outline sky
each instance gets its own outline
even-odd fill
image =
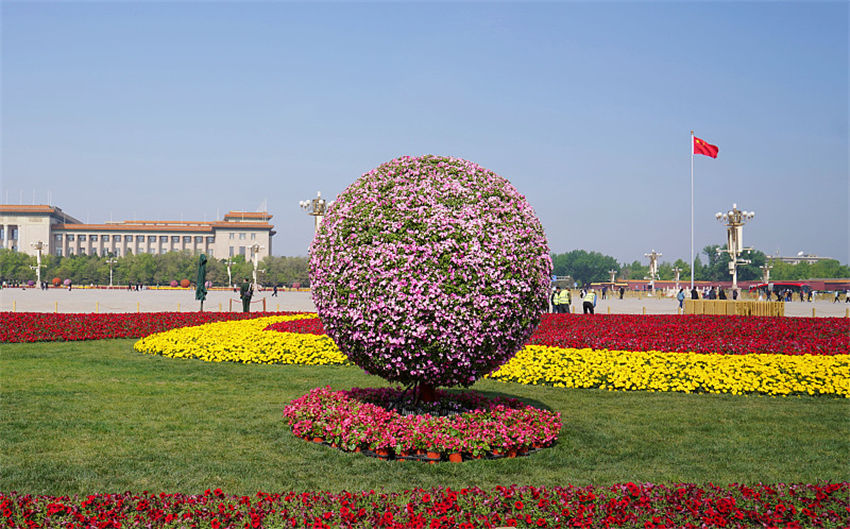
[[[744,243],[770,254],[792,255],[800,251],[850,262],[848,111],[848,2],[787,2],[473,2],[461,3],[117,2],[5,2],[0,5],[2,80],[0,98],[0,203],[53,204],[84,222],[119,220],[215,220],[231,210],[256,211],[265,203],[275,226],[274,255],[306,255],[314,225],[298,203],[317,194],[333,198],[364,173],[400,155],[450,155],[470,160],[507,178],[527,198],[541,220],[553,253],[585,248],[631,263],[655,249],[663,262],[690,258],[690,132],[719,148],[719,157],[694,156],[695,247],[725,243],[725,228],[713,215],[734,205],[757,214],[744,228]]]

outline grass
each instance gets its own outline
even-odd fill
[[[604,484],[619,482],[809,482],[850,480],[850,402],[840,399],[803,397],[781,398],[561,389],[482,381],[474,389],[513,396],[561,412],[564,425],[558,445],[525,458],[435,465],[407,462],[389,462],[341,452],[294,438],[283,423],[281,413],[285,403],[319,385],[342,388],[384,385],[384,381],[355,368],[221,364],[140,355],[132,350],[133,339],[39,344],[3,344],[0,356],[0,490],[45,494],[139,491],[199,492],[217,486],[230,493],[319,489],[338,491],[379,488],[401,490],[416,486],[461,486]]]

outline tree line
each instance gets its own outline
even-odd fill
[[[570,276],[580,284],[610,280],[610,270],[615,270],[617,279],[646,279],[649,273],[649,265],[636,260],[631,263],[620,263],[613,257],[583,250],[575,250],[565,253],[552,255],[554,274],[560,276]],[[738,280],[743,281],[760,280],[763,276],[760,266],[769,264],[773,267],[770,272],[770,280],[802,280],[814,278],[850,278],[850,267],[832,259],[820,261],[814,264],[802,263],[794,265],[769,258],[764,252],[754,250],[743,254],[742,258],[750,260],[749,264],[738,266]],[[730,258],[727,252],[718,253],[718,249],[726,249],[725,245],[708,245],[694,260],[694,280],[719,282],[731,280],[728,265]],[[659,262],[657,268],[659,280],[675,280],[674,268],[680,268],[680,279],[690,278],[691,270],[690,263],[678,258],[675,262]]]
[[[164,254],[141,254],[112,258],[113,284],[169,285],[171,281],[196,280],[198,257],[187,252],[169,252]],[[575,250],[552,255],[554,275],[569,276],[580,284],[610,280],[610,270],[615,270],[617,279],[645,279],[649,274],[649,265],[636,260],[631,263],[620,263],[613,257],[592,251]],[[762,276],[761,266],[768,262],[772,265],[771,280],[801,280],[813,278],[850,278],[850,267],[841,264],[836,260],[824,260],[814,264],[802,263],[795,265],[772,260],[761,251],[755,250],[743,256],[752,263],[738,266],[738,278],[742,281],[759,280]],[[43,255],[42,260],[42,280],[50,282],[54,278],[69,279],[75,284],[109,284],[110,258],[93,255],[65,256]],[[264,285],[294,286],[309,286],[308,257],[265,257],[260,264],[259,282]],[[703,281],[725,281],[731,279],[728,270],[729,255],[716,252],[726,246],[712,245],[705,247],[694,263],[694,278]],[[22,283],[35,278],[35,258],[28,254],[0,248],[0,279],[10,283]],[[662,262],[658,264],[659,280],[675,280],[674,268],[680,268],[680,279],[690,278],[690,264],[679,258],[674,262]],[[228,285],[226,259],[209,259],[207,266],[207,280],[218,286]],[[231,284],[237,284],[245,277],[252,277],[253,265],[241,255],[231,258]]]
[[[42,255],[42,280],[50,282],[55,278],[62,280],[70,279],[73,284],[85,284],[108,285],[110,281],[110,263],[112,267],[112,281],[114,285],[142,284],[147,285],[167,285],[174,281],[180,282],[183,278],[195,282],[199,257],[188,252],[169,252],[162,254],[139,254],[120,257],[108,257],[92,255],[80,255],[60,257],[52,255]],[[296,286],[309,286],[308,261],[307,257],[286,257],[268,256],[259,263],[258,281],[263,285]],[[0,248],[0,279],[9,283],[24,283],[35,278],[35,256]],[[226,260],[210,258],[207,263],[207,279],[215,286],[227,286],[229,281]],[[240,255],[231,258],[231,284],[239,284],[244,277],[252,278],[253,264],[246,261],[244,256]]]

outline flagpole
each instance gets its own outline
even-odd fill
[[[691,279],[690,283],[691,289],[692,291],[694,287],[694,175],[694,131],[691,129],[690,140],[691,164],[691,220],[690,243],[690,259]]]

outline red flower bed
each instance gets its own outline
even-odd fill
[[[226,495],[219,489],[199,495],[152,493],[93,494],[84,497],[42,496],[0,493],[0,518],[6,527],[87,527],[107,528],[130,527],[201,527],[222,528],[307,527],[319,529],[372,527],[401,528],[449,528],[468,529],[507,526],[523,527],[640,528],[804,528],[847,527],[850,522],[850,483],[828,484],[699,486],[691,484],[656,485],[627,483],[604,487],[497,487],[493,490],[436,488],[387,493],[379,491],[346,492],[258,493],[253,497]]]
[[[688,316],[666,315],[605,315],[545,314],[538,328],[529,340],[529,344],[553,346],[564,348],[582,348],[637,351],[690,352],[736,354],[808,354],[823,355],[846,354],[850,351],[850,320],[843,318],[754,317],[695,315]],[[316,318],[273,324],[268,330],[317,334],[325,334],[320,321]]]
[[[247,319],[257,317],[295,313],[243,313],[199,312],[117,313],[92,314],[80,313],[32,313],[2,312],[0,316],[0,342],[6,343],[50,341],[69,341],[123,338],[137,338],[175,328],[199,325],[212,322]]]

